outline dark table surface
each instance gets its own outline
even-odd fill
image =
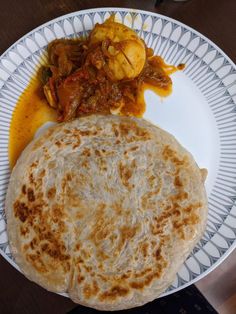
[[[0,54],[2,53],[19,38],[41,24],[59,16],[78,10],[99,7],[108,7],[113,6],[134,8],[152,11],[174,18],[194,28],[206,36],[219,46],[235,63],[236,61],[236,0],[191,0],[184,2],[175,2],[171,0],[165,0],[155,8],[155,1],[145,0],[136,1],[132,0],[127,1],[117,0],[34,0],[30,1],[26,0],[0,0]],[[0,313],[7,314],[7,313],[30,314],[65,313],[74,308],[75,304],[67,298],[48,292],[25,278],[0,256]],[[211,303],[220,313],[231,314],[236,314],[236,261],[236,251],[227,258],[225,262],[210,274],[200,281],[197,286]]]

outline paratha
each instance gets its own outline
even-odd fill
[[[101,310],[117,310],[126,309],[142,305],[156,298],[171,284],[182,264],[204,232],[207,216],[207,200],[204,184],[204,173],[199,168],[190,153],[180,145],[172,135],[143,119],[110,115],[92,115],[52,127],[38,138],[33,140],[23,152],[12,172],[6,198],[7,229],[11,250],[18,265],[26,277],[51,291],[68,293],[72,300],[80,304]]]

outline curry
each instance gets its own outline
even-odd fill
[[[153,55],[153,50],[147,47],[143,40],[132,30],[125,25],[115,22],[113,15],[102,24],[97,24],[87,39],[80,39],[76,41],[69,39],[55,40],[49,44],[48,51],[49,64],[41,69],[44,86],[44,92],[50,106],[57,110],[59,122],[68,121],[81,116],[94,113],[99,113],[108,114],[113,113],[141,117],[145,110],[145,106],[143,98],[143,90],[148,86],[152,87],[162,96],[166,96],[170,94],[172,89],[172,82],[169,74],[173,73],[178,68],[165,64],[161,57]]]
[[[172,81],[169,75],[178,70],[183,69],[183,64],[177,67],[166,64],[160,56],[154,56],[153,50],[147,47],[143,40],[132,30],[124,25],[116,22],[113,15],[102,24],[97,24],[91,32],[88,38],[70,39],[56,39],[48,45],[48,64],[42,67],[21,96],[17,104],[12,120],[10,131],[10,140],[9,153],[11,166],[13,166],[22,150],[32,139],[37,129],[47,121],[53,121],[62,122],[71,120],[85,115],[97,113],[104,114],[119,114],[129,116],[142,117],[145,111],[144,91],[149,88],[162,97],[168,96],[172,91]]]

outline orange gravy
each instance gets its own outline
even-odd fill
[[[168,88],[163,88],[146,83],[144,83],[139,91],[137,99],[137,101],[134,106],[133,103],[127,103],[121,110],[121,114],[124,115],[133,116],[141,118],[145,112],[146,108],[146,102],[145,104],[144,94],[146,90],[150,90],[154,92],[157,95],[161,97],[165,97],[169,96],[172,92],[172,83],[171,83],[166,87]],[[165,63],[163,59],[159,56],[153,56],[152,58],[157,60],[160,65],[160,66],[165,72],[168,76],[174,73],[179,70],[183,70],[186,66],[183,64],[179,64],[176,68],[176,66],[169,65]]]
[[[38,128],[48,121],[56,121],[56,112],[50,107],[48,105],[43,92],[41,82],[35,77],[33,77],[30,82],[28,86],[22,94],[19,99],[16,105],[12,118],[10,127],[9,146],[9,157],[11,169],[14,166],[19,156],[23,150],[27,145],[33,138]]]
[[[150,90],[161,97],[165,97],[171,94],[172,90],[172,84],[168,85],[168,89],[162,89],[152,85],[148,84],[145,83],[139,91],[137,99],[137,101],[134,107],[133,103],[127,103],[123,108],[122,106],[121,113],[123,115],[134,116],[140,118],[142,118],[144,113],[145,113],[146,107],[145,99],[144,98],[144,94],[146,90]]]

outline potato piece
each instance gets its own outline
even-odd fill
[[[139,38],[135,32],[126,26],[122,24],[114,22],[114,17],[111,17],[102,24],[97,24],[91,33],[89,38],[90,44],[94,44],[105,40],[109,40],[110,42],[107,50],[109,54],[108,66],[111,72],[116,80],[129,79],[134,78],[139,75],[143,68],[146,60],[146,51],[144,42]]]

